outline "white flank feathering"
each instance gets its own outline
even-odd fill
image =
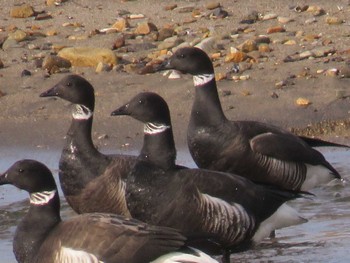
[[[46,205],[55,195],[56,194],[56,190],[51,190],[53,191],[48,191],[38,192],[30,194],[30,203],[36,205]]]
[[[307,167],[307,172],[305,180],[301,187],[302,192],[303,191],[307,191],[320,185],[329,183],[331,180],[335,179],[334,175],[332,174],[330,170],[325,167],[320,165],[316,166],[310,165],[306,165]]]
[[[94,255],[85,251],[77,250],[73,250],[75,249],[65,247],[61,247],[60,251],[56,254],[55,261],[53,262],[68,263],[95,263],[103,263],[105,262],[101,261]]]
[[[194,253],[192,254],[181,252],[175,252],[169,253],[160,257],[154,261],[150,262],[153,263],[180,263],[184,262],[199,263],[218,263],[218,261],[212,258],[208,255],[204,253],[203,252],[193,248],[190,249],[194,251]]]
[[[202,74],[200,75],[195,75],[193,76],[193,80],[194,86],[201,86],[209,82],[213,79],[214,79],[215,75],[213,74]]]
[[[305,223],[308,221],[308,220],[299,215],[297,211],[291,207],[286,204],[283,204],[277,209],[275,213],[261,223],[253,238],[252,239],[254,243],[258,243],[265,238],[269,236],[272,231],[282,228],[300,224]]]

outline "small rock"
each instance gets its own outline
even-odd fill
[[[45,34],[47,36],[54,36],[58,35],[58,31],[55,29],[50,29],[46,31]]]
[[[175,10],[173,9],[177,8],[177,4],[171,4],[166,6],[165,5],[164,10],[168,11]]]
[[[105,48],[83,47],[68,47],[70,48],[65,48],[60,51],[57,55],[70,61],[73,66],[82,67],[96,67],[99,62],[104,62],[102,63],[113,65],[113,66],[117,64],[117,58],[114,52],[110,49]]]
[[[4,65],[1,59],[0,60],[0,69],[5,67],[4,66]]]
[[[269,20],[275,19],[279,16],[277,14],[271,13],[269,14],[263,15],[260,19],[264,21]]]
[[[256,11],[252,11],[252,12],[245,16],[240,22],[240,23],[245,24],[252,24],[256,22],[259,18],[259,13]]]
[[[11,49],[9,48],[17,47],[19,46],[17,41],[13,39],[9,39],[9,38],[5,40],[2,45],[2,49],[5,51]]]
[[[310,105],[311,104],[312,104],[308,99],[304,98],[299,98],[296,100],[296,104],[299,106],[306,107]]]
[[[118,36],[115,40],[112,47],[112,50],[117,49],[121,47],[125,46],[125,38],[122,34],[121,36]]]
[[[226,74],[220,73],[216,73],[215,75],[215,79],[216,81],[220,81],[224,79],[226,79]]]
[[[247,55],[243,52],[236,50],[238,51],[234,51],[227,54],[225,58],[225,62],[231,62],[238,63],[243,61],[247,59]]]
[[[237,48],[243,52],[247,53],[255,50],[258,50],[258,46],[256,41],[254,39],[251,39],[247,40],[243,43],[237,47]]]
[[[204,39],[194,46],[206,51],[204,52],[210,53],[214,51],[215,50],[216,38],[214,37],[209,37]]]
[[[50,14],[46,13],[42,13],[38,14],[35,18],[35,20],[43,20],[52,19],[52,16]]]
[[[324,72],[324,74],[325,76],[334,77],[338,76],[339,72],[339,70],[335,68],[331,68],[333,69],[329,69]]]
[[[181,73],[175,70],[172,70],[168,77],[168,79],[177,79],[181,78]]]
[[[210,18],[216,18],[216,19],[220,18],[224,18],[228,16],[228,12],[224,10],[220,7],[219,7],[215,9],[214,9],[210,15]]]
[[[218,8],[221,6],[220,3],[221,2],[211,2],[207,3],[205,7],[207,8],[205,9],[212,10]]]
[[[21,77],[25,77],[30,76],[33,74],[28,70],[24,69],[21,73]]]
[[[265,53],[267,52],[271,52],[270,46],[269,45],[264,43],[265,44],[260,44],[258,47],[259,52]]]
[[[145,18],[145,15],[141,14],[130,14],[128,17],[131,19],[141,19]]]
[[[112,70],[112,66],[110,64],[106,64],[102,62],[99,62],[96,67],[95,72],[98,73],[104,72],[108,72]]]
[[[275,92],[273,92],[270,94],[271,98],[275,99],[279,98],[278,94]]]
[[[15,41],[20,42],[26,39],[27,37],[27,33],[22,30],[19,29],[15,31],[16,32],[10,33],[8,35],[8,39],[17,40]]]
[[[330,25],[338,25],[344,23],[344,20],[337,17],[332,17],[328,16],[327,18],[326,16],[326,23]]]
[[[286,24],[292,21],[293,21],[293,19],[288,17],[286,17],[278,16],[277,20],[279,20],[277,21],[283,24]]]
[[[281,32],[285,32],[286,31],[284,27],[280,26],[274,26],[276,27],[271,27],[267,29],[267,34],[277,33]]]
[[[33,7],[27,4],[23,4],[23,5],[12,8],[10,12],[10,16],[14,18],[25,18],[29,17],[34,16],[35,13]]]
[[[178,8],[174,9],[180,13],[189,13],[194,12],[192,11],[196,8],[195,7],[194,5],[190,5],[188,6],[176,7]]]
[[[130,26],[128,20],[124,18],[118,18],[116,22],[112,25],[112,28],[116,29],[118,32],[122,32],[126,30]]]
[[[292,39],[293,40],[288,40],[283,43],[285,45],[295,45],[298,43],[296,41]]]
[[[350,78],[350,67],[349,65],[345,65],[341,67],[340,66],[339,72],[339,76],[342,78]]]
[[[71,66],[71,65],[70,61],[61,57],[53,55],[49,55],[47,56],[46,56],[42,62],[42,63],[41,67],[51,74],[54,73],[58,72],[60,68],[70,68]]]
[[[148,22],[143,22],[138,24],[136,29],[135,30],[135,34],[144,35],[150,34],[153,31],[158,31],[157,27],[152,23]]]
[[[173,36],[174,32],[174,29],[172,28],[164,27],[166,28],[161,28],[158,33],[159,33],[158,37],[158,41],[162,41],[168,38]]]
[[[311,24],[317,22],[316,18],[312,17],[313,18],[310,18],[304,21],[306,22],[304,22],[307,26],[307,24]]]
[[[183,42],[184,41],[176,36],[172,36],[174,37],[170,37],[166,39],[158,45],[158,49],[161,50],[166,49],[170,49],[174,47],[179,45],[179,44]]]
[[[310,13],[312,13],[312,15],[316,16],[320,16],[325,14],[326,13],[324,9],[318,6],[309,6],[306,11]]]

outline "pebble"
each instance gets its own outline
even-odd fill
[[[325,20],[327,24],[332,25],[338,25],[344,23],[344,20],[337,17],[328,16]]]
[[[128,20],[124,18],[118,18],[116,22],[112,25],[112,29],[113,28],[117,30],[117,32],[122,32],[126,30],[130,26]]]
[[[226,63],[231,62],[238,63],[243,61],[247,59],[247,57],[246,53],[236,50],[231,50],[226,56],[224,60]]]
[[[278,21],[279,22],[283,24],[286,24],[292,21],[294,21],[294,19],[292,18],[280,16],[279,15],[277,19]]]
[[[28,70],[24,69],[21,73],[21,77],[25,77],[30,76],[33,74]]]
[[[296,101],[296,104],[299,106],[306,107],[310,105],[311,103],[312,105],[311,101],[305,98],[300,98],[302,97],[298,98]]]
[[[45,70],[51,74],[59,72],[59,69],[64,68],[70,68],[71,66],[71,65],[70,61],[61,57],[54,55],[50,55],[46,56],[42,62],[42,63],[41,67]]]
[[[35,13],[33,7],[27,4],[22,4],[21,6],[17,6],[11,9],[10,14],[11,17],[16,18],[27,18],[33,16],[34,16]]]
[[[196,8],[195,7],[194,5],[189,5],[187,6],[183,6],[175,8],[176,11],[180,13],[189,13],[194,12],[192,11]]]
[[[173,36],[174,34],[174,29],[169,27],[165,27],[161,28],[158,32],[158,41],[162,41],[168,38]]]
[[[204,39],[197,44],[195,46],[203,50],[208,53],[209,53],[213,52],[216,48],[215,49],[216,42],[216,38],[214,37],[209,37]]]
[[[0,69],[3,68],[4,68],[4,64],[2,60],[0,58]]]
[[[261,17],[260,20],[264,20],[263,21],[275,19],[279,16],[278,15],[273,13],[268,13],[270,14],[266,14]]]
[[[8,39],[11,40],[17,40],[15,41],[20,42],[26,39],[27,37],[27,33],[22,30],[19,29],[15,31],[16,32],[10,33],[8,35]]]
[[[211,10],[218,8],[221,6],[220,2],[210,2],[205,5],[206,9]]]
[[[112,66],[110,64],[102,63],[104,62],[99,62],[96,67],[95,72],[98,73],[104,72],[108,72],[112,70]]]
[[[150,22],[143,22],[138,24],[135,30],[135,34],[141,35],[145,35],[149,34],[153,31],[158,31],[157,26]]]
[[[252,24],[256,22],[257,20],[258,22],[259,16],[259,12],[255,11],[252,11],[241,20],[240,23],[245,24]]]
[[[181,73],[179,71],[173,70],[172,70],[169,75],[168,78],[169,79],[177,79],[181,78]]]
[[[258,46],[256,41],[254,40],[256,39],[251,39],[247,40],[243,43],[240,45],[236,47],[243,52],[247,53],[255,50],[258,50]]]
[[[69,60],[72,66],[81,67],[95,67],[101,62],[112,65],[113,66],[117,64],[117,58],[115,54],[111,49],[105,48],[83,47],[67,47],[69,48],[64,48],[58,52],[58,56]]]
[[[124,35],[121,35],[117,37],[114,41],[112,47],[113,50],[125,46],[125,39]]]
[[[171,4],[166,6],[165,5],[164,10],[168,11],[175,10],[173,9],[177,8],[177,4]]]
[[[274,26],[276,27],[271,27],[267,29],[267,34],[271,34],[276,33],[284,32],[286,31],[284,27],[282,26]]]
[[[309,6],[306,11],[310,13],[312,13],[312,15],[316,16],[320,16],[325,14],[326,13],[324,9],[319,6]]]

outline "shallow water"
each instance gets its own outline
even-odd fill
[[[311,191],[316,195],[311,199],[305,199],[294,201],[291,205],[310,221],[301,225],[278,230],[274,239],[268,239],[255,248],[245,252],[232,255],[232,262],[335,262],[350,262],[350,254],[348,250],[350,246],[350,182],[341,183],[337,181]],[[0,191],[0,261],[9,263],[16,262],[12,251],[12,240],[16,226],[19,221],[27,210],[27,193],[10,186],[1,186]],[[35,159],[44,162],[54,173],[57,180],[57,168],[60,152],[43,148],[31,149],[12,149],[2,149],[0,156],[0,172],[4,171],[17,160],[25,158]],[[350,151],[342,149],[333,149],[320,148],[320,150],[342,175],[346,180],[350,181]],[[189,166],[194,166],[188,152],[179,150],[177,163]],[[62,199],[62,217],[69,217],[73,215],[72,211]]]

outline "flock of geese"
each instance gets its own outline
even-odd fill
[[[112,112],[113,116],[128,115],[144,124],[144,140],[139,156],[117,155],[105,155],[95,148],[91,135],[95,102],[94,88],[86,79],[77,75],[66,76],[52,88],[42,93],[41,97],[58,97],[74,104],[72,118],[59,163],[59,181],[67,202],[78,215],[62,222],[60,215],[60,200],[52,173],[45,165],[37,161],[27,159],[18,161],[0,176],[0,185],[9,184],[30,193],[30,208],[18,226],[14,237],[13,248],[17,261],[35,263],[42,262],[129,263],[162,262],[205,263],[218,262],[217,255],[222,255],[221,260],[226,263],[230,262],[230,254],[247,249],[263,240],[277,229],[307,222],[297,211],[288,205],[287,201],[308,196],[310,190],[320,185],[342,177],[314,146],[344,146],[320,140],[297,136],[283,129],[264,123],[252,121],[230,121],[225,116],[220,103],[212,63],[207,54],[199,48],[180,48],[156,70],[174,69],[193,76],[195,95],[188,130],[188,148],[198,168],[192,169],[176,164],[176,152],[169,109],[165,99],[153,92],[143,92]]]

